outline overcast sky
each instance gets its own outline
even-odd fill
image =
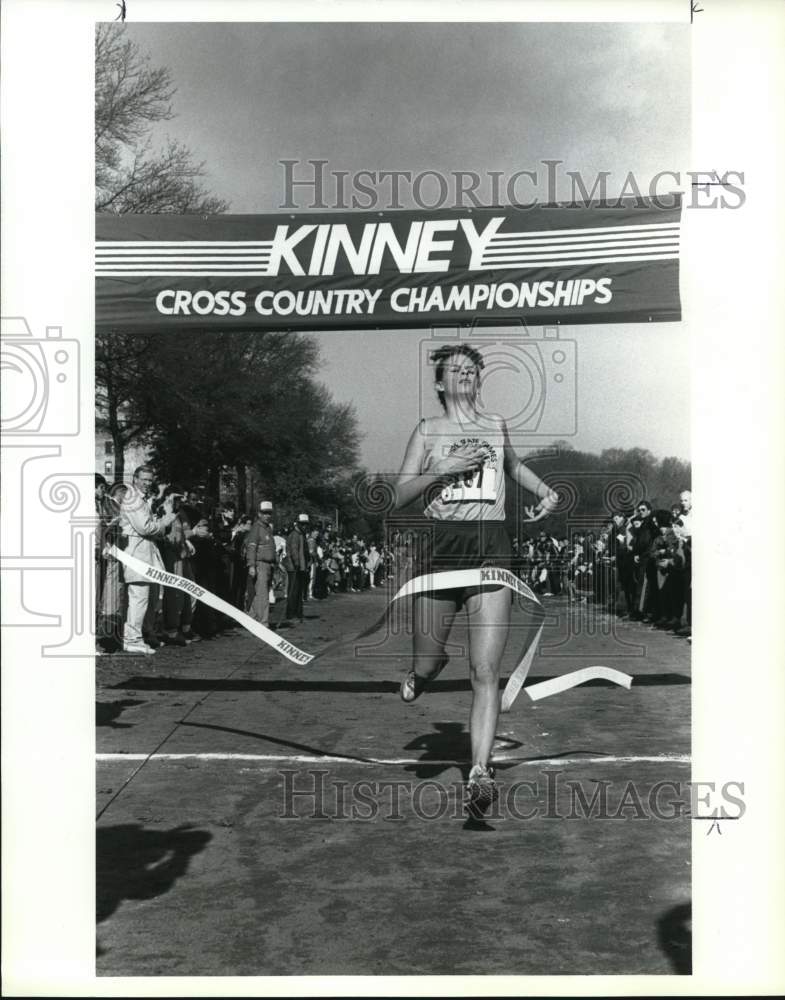
[[[579,170],[590,182],[599,171],[610,171],[608,194],[618,193],[631,170],[643,192],[657,172],[689,170],[689,27],[684,25],[486,24],[407,25],[403,24],[129,24],[127,30],[157,65],[168,66],[177,89],[174,120],[161,125],[160,134],[184,141],[207,166],[210,191],[228,200],[236,213],[275,212],[284,200],[282,159],[327,159],[327,170],[383,170],[496,171],[537,170],[541,178],[535,194],[546,197],[544,158],[565,161],[557,174],[556,197],[567,200],[571,193],[565,170]],[[562,327],[561,338],[576,341],[578,365],[577,434],[569,439],[575,447],[598,451],[608,447],[645,446],[657,455],[689,458],[689,349],[685,323]],[[324,363],[322,377],[338,399],[354,401],[364,435],[361,460],[371,469],[396,468],[420,409],[419,343],[430,334],[421,328],[413,331],[319,333]],[[509,413],[508,387],[498,382],[494,407]],[[434,198],[436,188],[423,187],[423,198]],[[402,207],[414,207],[404,188]]]

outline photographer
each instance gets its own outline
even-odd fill
[[[150,466],[140,466],[135,470],[131,486],[127,491],[121,504],[120,527],[127,541],[126,552],[142,562],[165,570],[156,542],[163,539],[166,530],[176,517],[173,507],[174,503],[171,495],[163,500],[161,517],[153,515],[150,498],[153,490],[154,474]],[[124,569],[128,598],[128,609],[124,632],[124,652],[134,654],[152,654],[155,647],[145,641],[145,637],[153,638],[159,591],[158,587],[129,567]]]

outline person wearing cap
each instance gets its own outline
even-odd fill
[[[249,612],[250,616],[265,626],[269,626],[269,595],[272,578],[276,562],[276,552],[274,535],[272,526],[273,514],[273,504],[269,501],[261,501],[259,509],[259,515],[248,533],[245,544],[246,558],[249,579],[253,582],[254,593]]]
[[[309,516],[302,512],[298,517],[297,521],[287,537],[287,552],[285,564],[288,576],[286,619],[290,622],[294,619],[303,622],[303,600],[307,592],[309,577],[310,556],[306,537],[309,524]]]

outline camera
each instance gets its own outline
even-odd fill
[[[3,378],[2,418],[0,424],[3,434],[72,436],[79,433],[79,345],[77,341],[63,339],[61,327],[47,327],[44,340],[34,338],[26,320],[20,316],[0,319],[0,350]]]
[[[420,411],[423,416],[433,411],[435,399],[433,351],[438,347],[464,344],[479,350],[484,362],[478,401],[481,425],[483,413],[487,414],[488,430],[493,429],[495,417],[503,416],[511,437],[568,437],[577,434],[577,345],[574,340],[561,338],[558,328],[544,327],[540,331],[530,330],[521,320],[515,326],[484,329],[477,324],[465,329],[434,327],[420,345]]]

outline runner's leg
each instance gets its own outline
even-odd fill
[[[457,598],[431,594],[420,594],[414,598],[414,670],[418,677],[426,681],[435,676],[443,667],[446,660],[444,649],[457,608]]]
[[[510,594],[506,588],[489,588],[468,595],[465,602],[468,618],[471,686],[474,693],[470,715],[470,731],[472,755],[472,764],[488,765],[495,736],[500,705],[499,682],[501,662],[508,637],[511,605]]]

